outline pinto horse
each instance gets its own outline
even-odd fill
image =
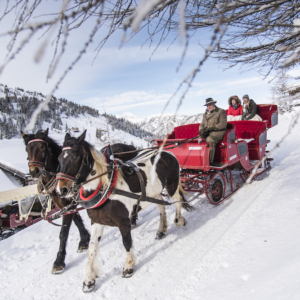
[[[85,141],[85,131],[80,137],[76,138],[66,134],[62,152],[59,157],[59,162],[61,167],[59,175],[57,177],[57,185],[56,189],[58,194],[66,198],[73,197],[73,178],[77,178],[77,184],[81,182],[82,186],[80,190],[80,195],[81,199],[91,197],[100,189],[100,185],[104,187],[109,185],[108,167],[104,154],[96,151],[89,143]],[[132,247],[131,228],[131,223],[130,219],[138,200],[112,193],[102,206],[86,210],[91,220],[91,239],[88,252],[88,263],[85,278],[83,284],[83,292],[91,292],[95,286],[95,280],[99,275],[97,264],[98,243],[102,237],[105,226],[111,226],[119,228],[127,255],[125,266],[122,272],[122,277],[131,277],[135,264],[135,258]],[[176,214],[174,222],[179,227],[185,226],[187,222],[181,214],[181,206],[187,210],[192,210],[192,208],[186,201],[183,196],[183,190],[181,186],[179,174],[180,170],[179,164],[175,156],[168,152],[162,151],[156,167],[154,184],[152,185],[150,181],[150,172],[156,155],[153,151],[142,163],[140,159],[137,164],[143,177],[145,184],[147,196],[163,200],[161,194],[164,187],[170,196],[175,200]],[[129,175],[119,167],[114,188],[133,193],[141,193],[141,187],[136,173]],[[168,227],[164,205],[158,204],[157,206],[160,213],[160,223],[155,237],[159,239],[164,238]],[[143,201],[138,204],[142,210],[148,207],[151,203]],[[94,177],[98,177],[87,183],[86,182]]]
[[[55,206],[61,209],[71,203],[69,198],[65,198],[58,195],[55,189],[56,185],[56,173],[59,166],[58,157],[62,151],[60,146],[52,139],[48,135],[48,129],[45,131],[39,131],[35,134],[24,134],[21,130],[21,134],[24,140],[26,146],[26,150],[28,154],[29,166],[29,173],[34,179],[38,179],[38,189],[41,193],[45,188],[45,192],[49,194]],[[51,272],[54,274],[58,274],[62,273],[65,267],[66,246],[70,227],[73,220],[78,229],[80,234],[80,240],[77,252],[87,251],[90,239],[90,235],[84,225],[81,217],[78,212],[76,214],[63,215],[62,225],[59,237],[60,241],[59,250]],[[133,146],[122,144],[115,144],[111,147],[117,152],[123,152],[136,150]],[[119,158],[124,159],[132,159],[137,153],[130,153],[128,154],[120,154]]]

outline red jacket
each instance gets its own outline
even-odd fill
[[[230,115],[236,116],[241,115],[242,115],[243,107],[239,104],[237,104],[237,109],[234,109],[233,106],[230,105],[228,110],[227,111],[227,116]]]

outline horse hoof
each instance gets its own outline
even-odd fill
[[[86,293],[91,292],[95,287],[95,280],[91,281],[89,281],[88,284],[85,284],[85,282],[83,282],[83,292]]]
[[[137,225],[135,224],[131,224],[131,229],[135,229]]]
[[[130,278],[133,274],[133,269],[125,269],[127,270],[123,270],[122,275],[123,278]]]
[[[159,232],[161,233],[157,233],[156,236],[156,238],[154,238],[160,240],[165,238],[166,237],[165,233]]]
[[[175,222],[175,225],[179,227],[183,227],[186,226],[187,222],[186,219],[182,218],[181,220],[175,219],[174,224]]]
[[[65,264],[58,266],[53,266],[52,270],[51,271],[52,274],[61,274],[63,272],[65,268]]]
[[[77,253],[81,253],[87,251],[89,247],[89,243],[84,242],[80,242],[78,246]]]

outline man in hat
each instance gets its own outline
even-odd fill
[[[246,93],[243,97],[243,111],[242,120],[250,120],[254,118],[257,113],[257,106],[253,99],[249,99],[249,97]]]
[[[213,162],[215,153],[215,148],[216,144],[222,140],[225,134],[227,127],[227,120],[226,111],[218,107],[214,104],[218,101],[214,101],[212,98],[208,98],[205,105],[203,105],[208,107],[205,113],[204,113],[202,122],[199,128],[200,137],[206,139],[206,141],[210,143],[211,147],[209,155],[209,161],[210,165]]]

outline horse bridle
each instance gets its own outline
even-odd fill
[[[30,141],[29,141],[27,145],[33,142],[42,142],[46,144],[46,150],[44,162],[37,161],[33,161],[29,160],[28,164],[29,168],[31,166],[37,166],[42,168],[42,177],[45,177],[47,173],[52,176],[52,177],[48,183],[46,184],[44,184],[42,179],[40,179],[40,181],[43,187],[43,189],[47,191],[49,189],[54,185],[56,181],[55,176],[56,178],[56,173],[46,170],[46,166],[48,157],[48,155],[52,156],[51,150],[47,142],[41,139],[34,139]]]
[[[67,180],[72,182],[73,184],[73,188],[75,188],[75,190],[77,190],[75,187],[78,185],[80,186],[79,182],[78,182],[81,176],[84,169],[85,168],[86,168],[89,174],[93,172],[94,160],[92,160],[92,163],[89,159],[89,153],[85,153],[81,162],[81,164],[77,173],[75,176],[73,176],[60,172],[56,174],[56,180]],[[70,150],[73,148],[69,147],[64,147],[62,150],[63,151]]]
[[[41,139],[34,139],[30,141],[29,141],[27,145],[31,144],[29,143],[38,142],[42,142],[46,143],[46,153],[44,162],[37,161],[33,161],[29,160],[28,165],[29,167],[34,166],[43,167],[44,169],[47,161],[49,148],[47,142]],[[51,150],[50,153],[51,155]]]

